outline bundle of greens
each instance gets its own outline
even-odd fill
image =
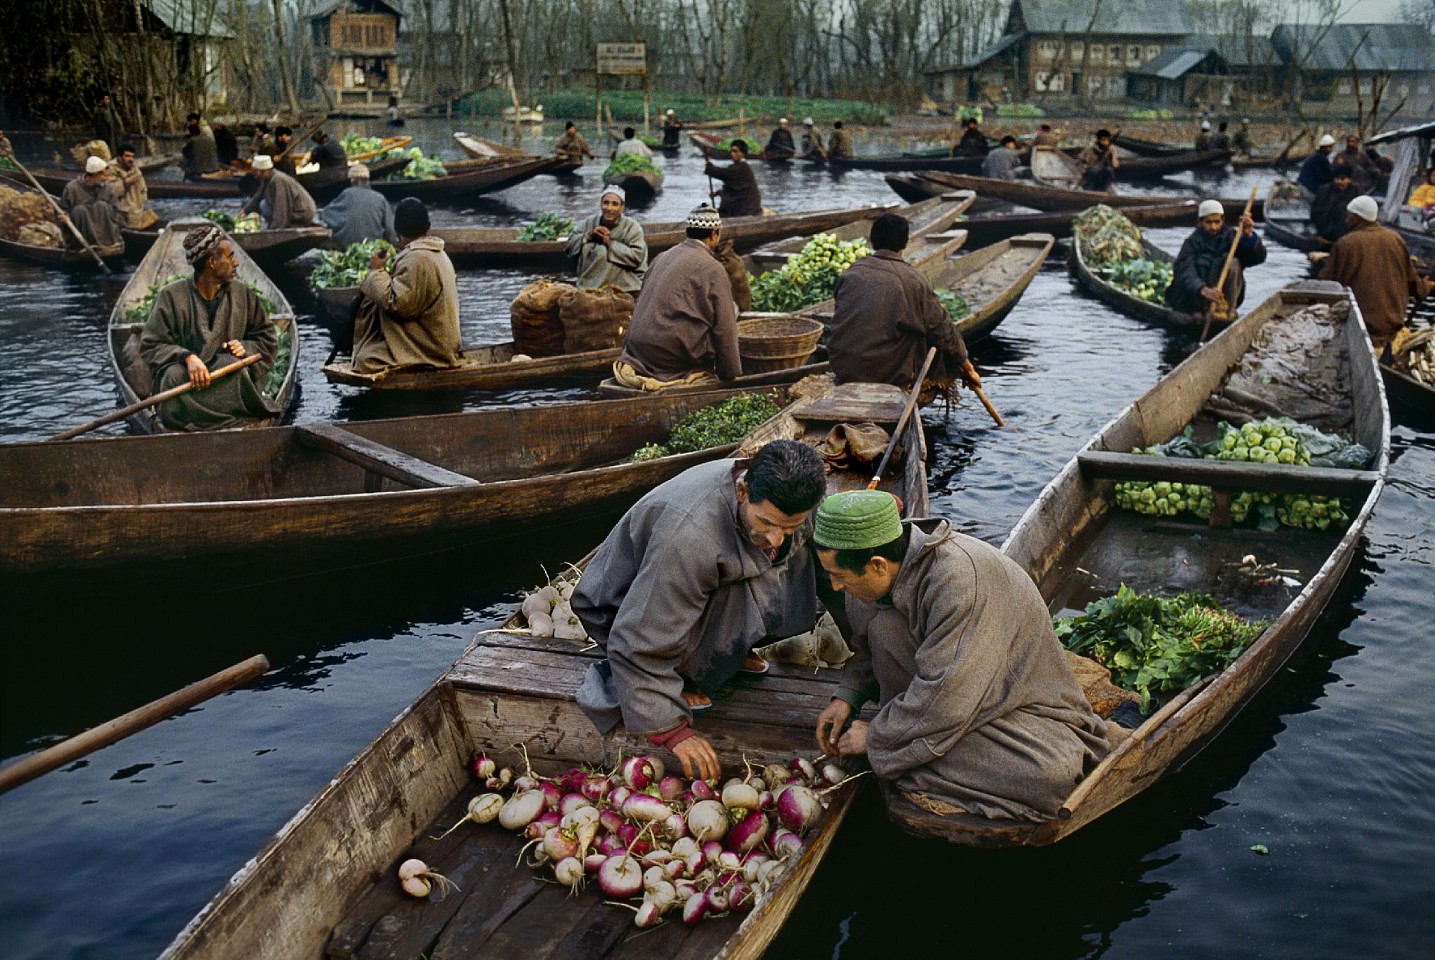
[[[1141,258],[1143,254],[1140,232],[1132,222],[1117,210],[1099,203],[1073,219],[1073,233],[1081,248],[1082,256],[1089,264],[1098,269]]]
[[[320,264],[315,268],[310,277],[310,284],[316,289],[349,288],[358,286],[368,274],[371,256],[378,250],[387,249],[392,256],[393,248],[385,239],[358,241],[342,251],[323,252]]]
[[[189,279],[190,274],[178,273],[165,277],[150,286],[143,297],[133,305],[125,309],[124,314],[125,320],[132,324],[144,324],[148,319],[156,298],[164,288],[177,281]]]
[[[534,221],[523,228],[515,238],[519,242],[550,241],[569,234],[574,226],[573,221],[554,214],[545,212]]]
[[[276,396],[283,384],[288,367],[293,344],[292,323],[277,328],[277,352],[275,362],[269,371],[265,382],[262,388],[262,393],[267,397],[272,398]]]
[[[1164,302],[1164,295],[1171,282],[1173,274],[1173,262],[1153,261],[1139,257],[1132,260],[1117,263],[1110,267],[1106,279],[1115,286],[1147,301],[1159,303]]]
[[[636,451],[629,459],[634,462],[657,459],[671,455],[698,451],[734,443],[781,411],[781,406],[774,397],[766,394],[746,394],[732,397],[720,404],[689,414],[674,425],[665,444],[648,444]]]
[[[210,208],[201,215],[218,225],[228,233],[233,234],[256,233],[262,231],[262,222],[258,213],[243,214],[236,216],[225,211]]]
[[[795,256],[788,259],[782,268],[765,273],[751,282],[752,309],[760,311],[791,312],[832,298],[838,277],[853,263],[872,251],[865,239],[843,242],[824,232],[816,236]]]
[[[939,288],[934,291],[954,323],[972,314],[971,306],[961,294],[947,288]]]
[[[1055,619],[1053,626],[1058,637],[1071,651],[1093,658],[1111,670],[1114,683],[1141,696],[1141,710],[1148,711],[1153,693],[1178,692],[1205,677],[1218,673],[1233,661],[1262,633],[1267,621],[1250,622],[1222,608],[1209,596],[1186,592],[1170,599],[1138,594],[1123,584],[1115,595],[1088,603],[1083,615]]]
[[[604,182],[609,182],[611,178],[616,178],[627,174],[641,172],[652,173],[662,177],[662,171],[655,165],[651,159],[637,154],[626,153],[618,155],[608,166],[603,173]]]
[[[422,151],[418,148],[411,148],[406,151],[398,151],[399,153],[406,152],[411,161],[400,171],[399,177],[404,179],[419,180],[428,180],[446,176],[447,171],[442,162],[438,158],[425,157]]]
[[[370,153],[380,149],[383,144],[383,139],[378,137],[371,137],[349,134],[342,139],[341,144],[346,154],[351,156]],[[396,156],[411,155],[408,150],[399,147],[388,149],[368,159],[364,162],[372,163]]]

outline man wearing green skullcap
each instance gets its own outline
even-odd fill
[[[818,510],[812,542],[834,588],[845,593],[854,657],[846,664],[838,693],[816,721],[818,746],[827,754],[866,755],[875,774],[908,795],[921,795],[988,817],[1040,820],[1054,816],[1073,788],[1108,751],[1104,724],[1091,710],[1055,636],[1045,603],[1026,572],[990,544],[953,532],[946,520],[901,521],[895,499],[881,491],[854,491],[830,496]],[[847,723],[869,699],[880,705],[872,720]]]

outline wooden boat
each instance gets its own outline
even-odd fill
[[[396,368],[379,374],[354,373],[350,360],[335,361],[322,367],[321,371],[330,382],[379,390],[428,391],[482,389],[509,389],[566,380],[585,380],[593,382],[609,372],[622,349],[615,348],[533,359],[515,360],[519,352],[513,342],[463,349],[459,366],[443,369],[425,366]],[[346,316],[351,297],[343,303]]]
[[[1348,292],[1333,284],[1300,283],[1276,294],[1196,352],[1108,424],[1061,470],[1011,532],[1002,550],[1032,576],[1053,612],[1076,610],[1125,583],[1139,592],[1191,590],[1209,594],[1239,615],[1270,622],[1253,644],[1223,671],[1169,697],[1074,789],[1055,818],[1040,822],[993,820],[971,815],[938,816],[921,809],[894,791],[884,790],[890,817],[907,832],[974,846],[1044,845],[1056,842],[1126,802],[1180,766],[1217,735],[1276,673],[1301,643],[1359,551],[1361,535],[1381,491],[1388,464],[1390,424],[1381,384],[1358,310]],[[1327,469],[1132,455],[1129,450],[1168,440],[1193,423],[1199,441],[1214,436],[1215,420],[1201,408],[1265,328],[1309,304],[1348,303],[1351,313],[1335,334],[1348,359],[1348,391],[1328,398],[1332,408],[1353,411],[1352,438],[1376,453],[1370,470]],[[1346,497],[1352,521],[1345,530],[1300,530],[1287,527],[1261,532],[1144,516],[1115,508],[1112,481],[1133,479],[1196,482],[1225,491],[1305,492]],[[1253,552],[1260,562],[1298,571],[1294,588],[1277,581],[1253,582],[1232,572]]]
[[[390,559],[522,532],[619,504],[696,463],[725,454],[730,447],[629,464],[625,459],[642,445],[663,440],[678,419],[741,391],[730,390],[613,404],[581,403],[495,408],[475,412],[249,430],[0,445],[0,570],[11,573],[188,563],[202,557],[250,552],[264,558],[266,577],[308,573],[328,562],[349,563],[364,550]]]
[[[499,191],[555,169],[565,163],[564,158],[554,157],[499,159],[430,180],[371,180],[371,187],[392,200],[412,196],[431,202],[459,202],[482,194]]]
[[[1278,179],[1270,187],[1265,207],[1265,228],[1267,236],[1282,244],[1303,252],[1309,252],[1329,247],[1316,234],[1310,215],[1310,210],[1313,197],[1303,186],[1290,180]]]
[[[1175,154],[1155,157],[1133,157],[1121,159],[1117,172],[1117,181],[1157,179],[1182,171],[1223,166],[1231,160],[1232,150],[1216,150],[1198,151],[1192,150]]]
[[[758,960],[793,909],[830,846],[863,780],[840,786],[776,886],[746,914],[736,912],[689,927],[674,918],[650,931],[635,931],[631,912],[605,903],[592,884],[576,897],[514,861],[522,840],[495,824],[463,826],[441,842],[431,839],[458,821],[477,786],[467,768],[480,751],[522,769],[515,743],[523,743],[537,773],[550,776],[573,766],[612,767],[620,753],[656,752],[641,738],[623,734],[603,739],[574,703],[574,690],[599,653],[573,642],[525,635],[517,614],[498,632],[487,633],[283,827],[179,934],[162,955],[163,960],[261,960],[299,956],[421,956],[442,960],[463,956],[546,958],[705,957]],[[738,677],[700,723],[726,771],[741,769],[743,761],[778,762],[811,754],[813,720],[837,687],[834,672],[774,663],[763,678]],[[896,389],[853,384],[827,397],[802,400],[744,440],[744,453],[770,437],[818,441],[838,422],[872,421],[892,427],[903,405]],[[905,462],[882,482],[918,516],[928,508],[922,430],[914,417],[904,433]],[[398,893],[396,866],[408,856],[419,856],[459,887],[442,902],[417,901]],[[865,487],[866,475],[845,473],[827,477],[830,490]],[[661,754],[670,770],[679,768],[675,758]],[[340,836],[342,856],[332,855]]]
[[[1171,145],[1117,133],[1112,142],[1132,157],[1170,157],[1193,152],[1193,148]],[[1279,164],[1279,158],[1272,156],[1239,156],[1233,152],[1232,156],[1226,163],[1237,168],[1268,168]],[[1126,165],[1126,158],[1122,157],[1122,166]],[[1213,161],[1211,165],[1220,165],[1220,161]]]
[[[924,171],[917,176],[931,184],[930,190],[972,190],[980,196],[1000,199],[1010,203],[1043,211],[1069,210],[1082,211],[1097,202],[1121,209],[1132,207],[1187,202],[1190,197],[1150,195],[1128,195],[1071,190],[1020,181],[1010,181],[948,173]],[[1238,218],[1245,206],[1246,199],[1221,199],[1228,218]],[[1258,198],[1251,212],[1256,219],[1262,219],[1264,203]]]
[[[48,266],[69,269],[96,270],[100,267],[89,250],[64,247],[51,247],[28,244],[17,241],[0,238],[0,254]],[[126,245],[122,242],[114,245],[96,246],[95,250],[108,265],[117,265],[123,260]]]
[[[315,226],[269,229],[248,233],[237,233],[229,235],[234,243],[262,265],[277,266],[306,252],[324,245],[333,234],[327,226]],[[152,247],[167,224],[163,221],[148,229],[142,230],[122,228],[125,255],[132,258],[144,255]]]
[[[741,375],[729,381],[709,381],[693,384],[669,387],[657,392],[639,390],[621,384],[611,377],[604,378],[598,385],[597,392],[601,397],[611,399],[638,399],[677,394],[699,394],[726,388],[752,389],[793,384],[810,376],[820,376],[831,371],[824,348],[818,347],[803,365],[791,368]],[[743,314],[744,317],[770,315],[764,314]]]
[[[968,245],[978,247],[1023,233],[1033,232],[1050,234],[1059,239],[1070,237],[1077,211],[1058,211],[1032,214],[1014,214],[971,217],[961,221],[961,227],[968,232]],[[1189,225],[1195,222],[1198,203],[1194,199],[1142,207],[1122,207],[1121,213],[1140,227],[1164,227]]]
[[[1125,314],[1174,330],[1199,333],[1206,323],[1204,315],[1187,313],[1175,310],[1162,303],[1148,301],[1108,282],[1085,260],[1079,239],[1068,245],[1067,267],[1081,286],[1099,299]],[[1174,257],[1153,245],[1143,237],[1142,241],[1143,257],[1153,262],[1174,262]],[[1212,321],[1212,329],[1218,329],[1226,324],[1223,320]]]
[[[145,321],[126,318],[126,311],[140,303],[154,286],[178,275],[189,277],[194,272],[183,254],[183,237],[191,227],[211,222],[200,217],[176,220],[160,236],[121,292],[110,316],[107,341],[121,406],[127,406],[150,396],[153,391],[150,371],[139,355],[139,339]],[[278,418],[255,422],[245,428],[270,426],[286,415],[297,398],[297,369],[300,352],[299,331],[293,311],[283,293],[243,250],[235,245],[238,268],[236,281],[248,283],[273,306],[270,315],[279,336],[279,350],[275,370],[280,371],[276,388],[269,394],[281,410]],[[166,433],[155,408],[150,407],[130,416],[127,421],[141,433]]]
[[[1409,207],[1406,202],[1415,188],[1430,169],[1429,158],[1435,150],[1435,121],[1428,120],[1422,123],[1385,132],[1366,140],[1368,146],[1396,143],[1393,165],[1386,187],[1387,201],[1381,204],[1380,222],[1399,233],[1413,256],[1424,261],[1435,261],[1435,235],[1425,229],[1419,212]]]
[[[664,178],[660,172],[640,170],[611,176],[605,174],[602,181],[606,184],[616,185],[624,190],[629,205],[642,205],[652,202],[662,187]]]
[[[834,170],[852,169],[885,172],[924,171],[938,171],[963,174],[980,174],[984,157],[915,157],[894,155],[890,156],[871,156],[836,159],[829,158],[825,161],[828,168]]]
[[[1030,166],[1033,179],[1043,186],[1056,187],[1068,190],[1078,190],[1082,177],[1082,168],[1077,162],[1061,151],[1053,148],[1038,148],[1031,151]]]
[[[730,158],[729,151],[718,146],[726,139],[702,132],[689,132],[689,139],[706,158],[727,162]],[[782,164],[789,163],[796,156],[795,151],[770,151],[764,146],[759,146],[757,139],[747,139],[752,151],[748,156],[748,160]]]
[[[452,137],[470,158],[481,160],[490,160],[496,158],[534,158],[534,154],[493,141],[478,137],[462,131],[455,131]],[[563,157],[564,163],[548,171],[555,176],[570,173],[580,168],[584,162],[583,157]],[[446,168],[451,167],[446,162]]]
[[[1426,422],[1435,421],[1435,388],[1415,378],[1405,371],[1396,369],[1382,359],[1379,368],[1392,411],[1403,419],[1408,418]]]

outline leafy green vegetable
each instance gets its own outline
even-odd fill
[[[634,462],[656,459],[675,454],[694,452],[737,442],[758,426],[775,416],[782,409],[777,400],[769,394],[745,394],[732,397],[720,404],[693,412],[680,420],[673,426],[666,444],[646,444],[629,458]]]
[[[357,287],[367,275],[372,254],[378,250],[387,249],[392,256],[393,248],[385,239],[358,241],[342,251],[326,251],[321,256],[321,262],[311,273],[310,284],[316,289]]]
[[[938,288],[935,292],[954,324],[972,313],[971,306],[961,294],[947,288]]]
[[[840,242],[832,234],[825,233],[817,235],[779,269],[765,273],[750,283],[753,310],[791,312],[832,298],[838,277],[853,263],[872,251],[865,239]]]
[[[244,214],[237,216],[218,209],[211,209],[204,212],[202,216],[215,223],[229,234],[255,233],[262,231],[262,222],[259,214],[255,213]]]
[[[274,365],[269,371],[265,382],[262,388],[262,393],[266,396],[272,398],[277,395],[283,384],[288,367],[293,343],[292,322],[276,329],[277,341],[277,352]]]
[[[407,152],[411,160],[400,172],[399,177],[403,179],[428,180],[446,176],[447,171],[443,164],[438,158],[426,157],[419,148],[410,148]]]
[[[1073,234],[1080,245],[1083,258],[1096,269],[1110,267],[1122,262],[1142,258],[1144,254],[1139,229],[1126,217],[1118,211],[1103,204],[1098,204],[1082,213],[1073,220]]]
[[[1164,295],[1171,282],[1173,274],[1173,262],[1152,261],[1139,257],[1132,260],[1116,263],[1109,268],[1106,279],[1114,285],[1150,302],[1164,302]]]
[[[1269,854],[1269,850],[1264,844],[1252,844],[1249,848],[1252,852],[1263,856]]]
[[[603,173],[604,181],[627,174],[638,172],[656,173],[659,177],[663,176],[662,170],[656,166],[650,158],[636,154],[626,153],[618,156],[610,163]]]
[[[573,221],[545,211],[534,222],[524,227],[515,238],[519,242],[549,241],[570,233],[573,227]]]
[[[382,138],[361,136],[354,134],[349,134],[342,139],[341,144],[346,154],[351,156],[379,150],[383,142]],[[365,161],[371,163],[397,156],[410,155],[408,150],[401,148],[390,148]]]
[[[147,322],[157,296],[164,288],[177,281],[190,279],[191,274],[176,273],[162,279],[151,285],[142,298],[133,305],[125,309],[124,314],[125,320],[132,324],[143,324]]]
[[[1091,602],[1080,616],[1055,619],[1053,626],[1058,637],[1068,649],[1093,658],[1111,670],[1114,683],[1141,696],[1141,710],[1148,710],[1152,694],[1183,690],[1204,677],[1218,673],[1238,657],[1263,630],[1267,621],[1250,622],[1222,608],[1209,596],[1186,592],[1169,599],[1139,594],[1122,584],[1115,595]]]

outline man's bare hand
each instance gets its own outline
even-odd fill
[[[838,739],[843,729],[853,712],[852,705],[841,699],[833,699],[819,715],[816,726],[816,738],[819,749],[823,754],[834,755],[838,753]]]
[[[389,255],[387,250],[382,248],[372,253],[370,261],[370,269],[371,271],[384,269]]]
[[[1209,301],[1216,302],[1221,299],[1222,295],[1218,289],[1208,286],[1204,286],[1199,289],[1200,296]]]
[[[225,342],[222,347],[227,350],[235,357],[241,359],[246,356],[246,351],[242,341],[236,339]]]
[[[191,384],[196,389],[205,389],[211,384],[211,374],[204,362],[200,360],[198,356],[191,354],[186,357],[185,363]]]
[[[606,246],[610,245],[611,237],[611,231],[606,227],[601,225],[594,228],[592,235],[594,240]]]
[[[970,388],[974,389],[981,386],[981,379],[977,371],[969,360],[964,360],[961,369],[961,377],[964,383]]]
[[[674,753],[682,763],[684,775],[690,779],[698,778],[708,780],[714,780],[720,776],[720,764],[714,748],[708,740],[695,733],[672,748]]]
[[[848,756],[865,755],[867,751],[867,738],[869,726],[868,722],[859,720],[854,722],[838,742],[838,753],[842,756]]]

